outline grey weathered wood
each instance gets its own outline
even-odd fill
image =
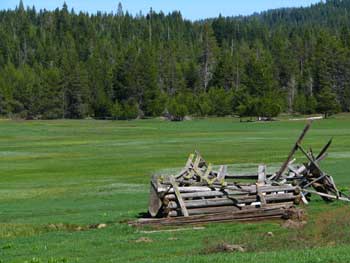
[[[148,210],[150,215],[153,217],[157,216],[162,206],[162,201],[159,196],[158,193],[157,188],[158,190],[158,185],[157,178],[154,176],[152,179],[150,187],[149,206]]]
[[[190,155],[187,161],[184,169],[176,176],[175,177],[175,178],[179,178],[183,176],[187,173],[188,173],[190,168],[192,167],[193,163],[194,154],[190,154]]]
[[[329,176],[329,178],[333,186],[336,196],[339,197],[340,196],[340,192],[337,187],[332,176]]]
[[[207,187],[196,189],[198,191],[193,191],[189,192],[189,190],[179,187],[181,194],[182,198],[184,199],[197,198],[220,197],[226,196],[230,197],[234,197],[236,195],[249,195],[247,194],[253,195],[258,194],[256,185],[252,188],[247,189],[249,190],[244,191],[244,189],[240,190],[222,190],[216,187],[214,191]],[[263,185],[265,186],[259,186],[259,193],[263,194],[264,193],[269,193],[290,192],[296,192],[299,188],[294,186],[289,185],[275,186]],[[176,200],[176,197],[172,188],[165,197],[166,198],[171,201]],[[191,186],[191,190],[195,190],[192,188]],[[183,192],[180,190],[184,190]]]
[[[306,193],[314,194],[318,195],[322,197],[326,197],[332,199],[340,200],[350,202],[350,199],[342,197],[336,197],[338,196],[328,194],[322,193],[315,191],[307,189],[304,189],[303,192],[308,192]]]
[[[219,214],[197,215],[186,217],[180,217],[160,219],[142,219],[132,222],[128,223],[137,226],[143,225],[166,226],[191,225],[219,222],[245,221],[251,221],[279,218],[286,214],[287,209],[283,208],[271,209],[257,208],[257,209],[245,211],[230,212]]]
[[[301,168],[297,168],[299,169],[293,167],[292,165],[288,165],[288,169],[296,175],[298,176],[302,176],[301,175],[306,168],[307,167],[303,166],[304,168],[302,170],[298,170]]]
[[[303,189],[307,188],[311,186],[317,182],[323,179],[323,177],[324,179],[326,175],[324,174],[321,175],[321,176],[315,179],[304,186],[302,187]]]
[[[224,181],[227,174],[227,167],[228,166],[224,165],[222,166],[221,166],[217,175],[217,181],[221,183]]]
[[[181,210],[184,216],[187,217],[189,216],[187,209],[183,200],[177,184],[174,177],[171,177],[171,183],[173,187],[174,191],[178,201],[181,208]]]
[[[222,186],[215,187],[197,186],[182,187],[178,187],[181,194],[188,193],[213,192],[211,191],[223,192],[230,195],[239,194],[255,194],[257,193],[256,189],[256,185],[245,185],[247,186],[242,185],[238,187],[239,186],[233,185],[229,185],[224,188],[224,190],[220,187]],[[260,186],[260,190],[262,193],[275,192],[292,192],[294,191],[299,187],[293,186],[290,184],[287,184],[283,185],[275,185],[277,186],[270,185],[266,185]],[[174,194],[174,190],[175,189],[171,188],[166,192],[169,194]]]
[[[264,195],[263,194],[260,190],[259,183],[257,183],[257,194],[261,203],[262,206],[265,206],[267,203]]]
[[[321,159],[321,157],[325,155],[328,149],[331,145],[333,140],[333,138],[331,138],[328,143],[324,146],[316,158],[317,159]]]
[[[258,170],[258,182],[256,182],[260,185],[264,185],[266,180],[266,165],[259,165]]]
[[[194,208],[210,207],[223,206],[233,206],[239,204],[244,204],[256,202],[261,202],[256,194],[251,196],[235,196],[230,198],[226,197],[217,198],[213,199],[193,200],[185,200],[184,203],[187,209]],[[291,193],[285,194],[276,194],[268,195],[264,196],[266,202],[279,202],[290,201],[295,200],[298,196]],[[174,209],[179,208],[175,202],[169,202],[169,208]]]
[[[307,158],[315,167],[320,173],[320,175],[324,175],[323,171],[322,170],[316,160],[313,159],[305,150],[299,143],[298,146],[298,147],[301,151]]]
[[[229,212],[253,210],[259,209],[261,207],[254,205],[247,205],[242,207],[234,206],[210,207],[200,208],[188,209],[190,215],[211,214]],[[294,202],[283,202],[285,203],[272,204],[268,204],[263,208],[266,209],[288,208],[294,206]]]
[[[304,194],[302,192],[301,194],[301,198],[302,202],[306,205],[309,203],[306,198]]]
[[[181,195],[183,199],[196,198],[214,197],[221,197],[226,195],[228,195],[223,192],[219,191],[210,191],[206,192],[202,192],[186,193],[181,193]],[[177,197],[173,194],[171,194],[164,197],[170,200],[175,200],[176,198]]]
[[[312,123],[312,121],[309,121],[307,124],[299,137],[296,142],[288,156],[286,160],[282,165],[280,169],[277,173],[275,178],[273,179],[277,180],[281,177],[287,168],[289,163],[290,162],[302,141],[305,136],[310,128]]]

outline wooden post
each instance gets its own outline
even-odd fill
[[[258,181],[257,183],[259,186],[267,184],[266,183],[266,165],[259,165],[258,170]]]
[[[174,178],[174,177],[171,176],[170,179],[170,181],[172,185],[175,192],[175,194],[180,205],[181,209],[181,210],[184,216],[187,217],[189,216],[187,209],[183,200],[177,184]]]
[[[152,180],[151,181],[150,191],[149,206],[149,213],[152,217],[156,217],[158,213],[162,206],[162,201],[159,196],[158,193],[158,180],[156,176],[153,176]]]

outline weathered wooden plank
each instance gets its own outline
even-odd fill
[[[186,193],[181,193],[182,198],[184,199],[197,198],[214,197],[221,197],[226,195],[228,195],[223,192],[219,191],[210,191],[206,192],[202,192]],[[169,194],[171,195],[167,195],[164,197],[171,201],[175,200],[176,198],[177,197],[173,194]]]
[[[266,180],[266,165],[259,165],[258,170],[258,180],[257,184],[261,186],[265,184]]]
[[[267,203],[265,197],[261,191],[259,185],[259,183],[255,184],[257,185],[257,196],[259,197],[259,201],[260,201],[262,206],[265,206]]]
[[[174,177],[170,177],[172,178],[170,180],[174,190],[176,196],[178,201],[181,208],[181,210],[184,216],[187,217],[189,216],[187,209],[183,200],[177,184]]]
[[[162,201],[159,196],[157,191],[158,187],[158,184],[156,176],[154,176],[151,181],[150,190],[149,203],[149,207],[148,209],[149,213],[152,217],[156,217],[160,210],[162,206]]]
[[[233,185],[227,185],[223,191],[222,187],[212,187],[212,188],[204,186],[195,186],[183,187],[179,187],[179,190],[181,194],[186,193],[194,193],[205,192],[218,191],[226,193],[230,195],[231,194],[255,194],[257,193],[256,189],[256,185],[241,186]],[[281,191],[291,192],[295,191],[298,187],[290,184],[286,184],[284,185],[278,185],[274,186],[270,185],[266,185],[260,186],[260,190],[262,193],[275,192],[283,192]],[[172,188],[171,187],[167,193],[170,194],[174,194],[174,189]],[[163,187],[160,188],[163,189]]]
[[[326,197],[331,199],[340,200],[348,202],[350,202],[350,199],[342,197],[338,197],[334,195],[327,194],[318,192],[311,190],[307,189],[303,189],[303,192],[308,192],[306,193],[314,194],[318,195],[322,197]]]
[[[189,216],[198,215],[219,214],[232,212],[245,211],[250,211],[258,209],[262,208],[260,207],[262,206],[254,205],[248,205],[244,206],[230,206],[212,207],[196,208],[192,209],[188,209]],[[283,202],[285,203],[267,204],[264,207],[265,211],[270,210],[282,208],[288,209],[292,207],[294,207],[294,202]],[[176,217],[181,216],[181,211],[175,210],[173,210],[169,212],[168,216],[172,217]]]
[[[228,166],[224,165],[222,166],[221,166],[217,175],[217,181],[221,184],[223,184],[227,173],[227,167]]]
[[[326,145],[325,145],[317,156],[316,158],[317,160],[321,159],[321,157],[325,155],[328,149],[331,145],[333,140],[333,139],[332,137]]]
[[[190,154],[190,155],[187,161],[184,169],[176,176],[175,177],[175,178],[179,178],[183,176],[187,173],[188,173],[190,168],[192,167],[193,163],[194,154]]]
[[[327,175],[323,174],[321,176],[315,179],[308,183],[304,186],[301,188],[307,188],[311,186],[321,180]]]
[[[220,214],[198,215],[186,217],[181,217],[161,219],[145,219],[132,222],[128,222],[133,225],[134,225],[167,226],[188,225],[197,224],[201,224],[219,222],[245,221],[251,221],[271,219],[276,218],[280,218],[286,214],[286,209],[282,208],[273,209],[267,210],[261,208],[250,211],[240,211],[231,213],[231,212]]]
[[[185,200],[184,203],[187,209],[194,208],[212,207],[225,206],[233,206],[239,204],[244,204],[256,202],[261,202],[256,194],[251,196],[244,196],[224,197],[211,199],[195,200]],[[266,202],[279,202],[295,200],[298,196],[291,193],[285,194],[276,194],[263,196]],[[169,202],[168,208],[177,210],[178,206],[176,202]]]
[[[275,178],[273,179],[277,180],[281,177],[287,168],[294,155],[302,141],[305,136],[310,128],[312,123],[312,121],[309,121],[303,130],[301,134],[297,140],[291,151],[288,156],[286,160],[282,165],[280,169],[277,173]]]
[[[189,209],[188,208],[189,216],[194,215],[223,213],[228,212],[233,212],[245,210],[255,210],[260,208],[259,206],[247,205],[242,207],[232,206],[212,207]],[[268,204],[263,208],[267,209],[288,208],[294,206],[294,202],[286,202],[284,203]]]

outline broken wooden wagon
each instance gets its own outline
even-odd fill
[[[327,151],[333,141],[331,139],[316,157],[311,148],[308,152],[300,145],[311,125],[311,121],[306,126],[289,154],[287,159],[276,173],[268,174],[265,165],[259,165],[257,173],[241,175],[228,173],[227,165],[221,166],[216,172],[212,165],[207,163],[199,153],[191,154],[183,170],[178,175],[161,175],[152,177],[149,204],[149,213],[152,219],[139,219],[136,224],[141,225],[171,225],[192,224],[212,222],[260,220],[270,218],[280,218],[288,214],[292,208],[301,203],[308,204],[311,194],[320,195],[325,201],[337,200],[350,201],[349,197],[338,189],[334,182],[333,178],[321,169],[319,164],[327,155]],[[294,155],[299,150],[305,155],[307,162],[303,164],[295,165]],[[243,182],[245,180],[254,182]]]

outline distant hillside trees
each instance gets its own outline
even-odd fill
[[[327,117],[339,111],[350,111],[350,0],[330,0],[307,8],[280,9],[246,17],[222,17],[194,22],[184,19],[179,11],[166,14],[150,10],[148,14],[132,16],[119,4],[114,13],[77,13],[66,5],[53,11],[26,8],[22,1],[15,10],[0,11],[0,115],[9,117],[50,119],[65,118],[79,119],[88,117],[118,119],[128,119],[159,116],[165,114],[171,115],[173,119],[180,120],[186,115],[205,116],[223,116],[258,117],[273,118],[282,112],[321,113]]]

